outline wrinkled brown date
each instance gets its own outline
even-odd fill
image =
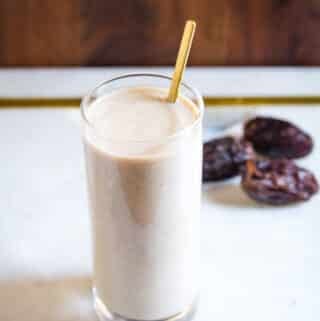
[[[240,173],[240,167],[243,166],[246,160],[252,158],[254,153],[251,144],[247,142],[242,141],[230,136],[214,139],[204,144],[203,153],[203,182],[212,181],[217,181],[233,177]]]
[[[283,205],[307,200],[318,191],[318,183],[314,175],[309,171],[303,168],[296,166],[293,161],[287,160],[248,160],[246,163],[245,169],[242,174],[242,180],[241,185],[248,196],[257,201],[273,205]]]
[[[313,147],[313,142],[311,137],[306,133],[296,126],[286,121],[278,119],[266,117],[258,117],[248,121],[245,125],[244,130],[244,136],[246,140],[250,141],[257,152],[271,158],[287,158],[291,159],[298,158],[305,156],[311,152]]]

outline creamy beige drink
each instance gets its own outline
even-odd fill
[[[180,96],[175,104],[166,103],[167,90],[151,87],[133,87],[114,90],[98,98],[86,109],[86,122],[84,137],[90,200],[90,209],[92,214],[94,247],[94,283],[98,300],[113,315],[119,315],[124,318],[142,320],[160,320],[179,314],[192,306],[196,298],[198,289],[198,232],[200,205],[201,162],[202,154],[201,127],[201,111],[196,104],[184,96]]]

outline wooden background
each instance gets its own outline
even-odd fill
[[[320,65],[320,0],[0,0],[0,66],[7,66],[108,65],[160,65],[173,64],[185,20],[192,17],[199,23],[191,56],[191,64],[196,65]]]

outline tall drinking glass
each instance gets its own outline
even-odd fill
[[[118,112],[118,108],[130,108],[130,113],[136,108],[139,115],[139,101],[135,101],[129,106],[119,106],[127,101],[124,96],[130,89],[168,91],[172,79],[165,76],[149,74],[132,74],[116,78],[105,82],[96,87],[91,93],[83,98],[81,106],[83,121],[83,136],[87,173],[89,200],[92,223],[94,266],[93,284],[95,305],[100,320],[189,320],[194,311],[198,294],[199,234],[199,224],[201,189],[202,153],[202,120],[204,107],[202,98],[196,90],[185,84],[180,84],[180,103],[193,110],[194,118],[191,123],[171,134],[156,138],[126,137],[113,137],[113,132],[119,133],[118,127],[108,131],[104,126],[116,126],[114,116]],[[126,119],[127,115],[124,112],[122,130],[135,125]],[[163,121],[159,110],[155,109],[152,120]],[[104,118],[104,122],[97,121],[96,112]],[[112,93],[117,93],[119,104],[115,103]],[[147,118],[145,128],[151,127]],[[98,110],[107,106],[106,111]],[[164,127],[172,124],[160,124]]]

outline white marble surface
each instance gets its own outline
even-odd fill
[[[72,109],[26,109],[0,110],[0,142],[1,146],[0,179],[0,321],[89,321],[96,320],[91,303],[90,288],[91,260],[89,223],[85,190],[84,168],[80,135],[78,110]],[[195,321],[215,320],[278,321],[320,321],[320,315],[320,194],[304,204],[280,208],[259,206],[248,199],[240,190],[236,179],[223,184],[213,184],[205,186],[203,195],[202,228],[202,291],[200,307]],[[87,72],[79,69],[73,74],[69,69],[63,78],[71,80],[61,85],[61,73],[56,71],[49,77],[46,71],[0,71],[0,96],[67,94],[70,86],[70,96],[81,94],[89,89],[91,82],[109,76],[107,69]],[[299,162],[305,166],[314,169],[320,179],[320,157],[318,141],[320,134],[320,108],[292,107],[279,109],[262,107],[259,112],[289,118],[310,132],[316,138],[316,147],[312,155]],[[263,93],[277,93],[275,83],[281,79],[279,85],[284,91],[293,92],[296,81],[296,92],[314,94],[318,93],[320,70],[302,71],[286,70],[289,85],[285,88],[283,74],[279,71],[256,70],[258,75],[267,73]],[[254,83],[254,73],[247,72],[247,82],[238,70],[225,72],[221,68],[218,73],[226,82],[225,87],[212,88],[212,93],[234,91],[240,94],[249,92]],[[211,93],[207,77],[217,77],[208,75],[216,70],[190,70],[189,76],[207,93]],[[233,89],[228,88],[238,77],[243,78],[243,93],[234,82]],[[304,84],[301,78],[309,81],[314,91]],[[48,85],[55,83],[56,87],[49,93]]]
[[[274,68],[266,67],[264,68],[250,67],[225,68],[221,67],[188,67],[184,76],[184,80],[193,86],[197,87],[203,94],[228,96],[241,95],[316,95],[320,93],[320,67],[315,68],[305,67],[294,68],[290,67]],[[132,67],[118,68],[110,67],[108,68],[94,68],[34,69],[0,69],[0,97],[35,96],[57,96],[72,97],[82,95],[86,93],[100,82],[123,74],[132,73],[159,73],[171,76],[173,69],[172,67]]]

